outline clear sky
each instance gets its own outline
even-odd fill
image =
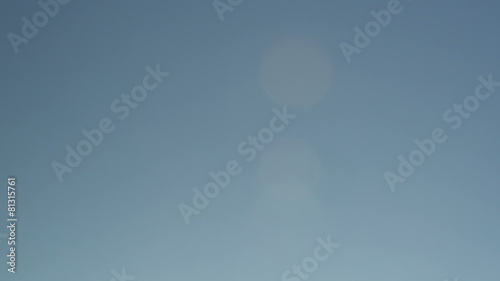
[[[499,2],[494,0],[418,1],[401,0],[397,10],[365,47],[355,47],[355,27],[362,29],[375,18],[369,11],[388,10],[389,0],[315,1],[222,1],[230,10],[219,16],[211,1],[73,1],[53,7],[48,22],[24,39],[16,48],[8,39],[11,32],[23,37],[23,16],[31,22],[41,7],[36,1],[5,1],[0,11],[0,67],[2,98],[0,105],[0,262],[0,280],[38,280],[109,281],[123,268],[138,281],[193,280],[287,281],[282,274],[313,254],[318,240],[330,238],[340,246],[311,273],[308,280],[387,281],[499,280],[500,272],[500,198],[498,174],[500,159],[498,120],[500,116],[500,86],[484,101],[474,97],[477,87],[484,97],[489,89],[477,77],[500,81]],[[17,249],[17,274],[7,273],[6,205],[8,175],[17,177]],[[399,155],[407,160],[416,147],[415,140],[431,139],[436,127],[446,136],[446,141],[438,143],[412,175],[405,178],[398,173]],[[235,174],[216,196],[197,202],[210,204],[200,211],[193,205],[194,189],[201,191],[213,180],[210,174],[229,169]],[[77,155],[69,157],[75,167],[68,166],[66,145],[77,151],[77,144],[88,139],[81,133],[101,127],[109,130],[77,165]],[[153,89],[139,102],[121,100],[145,85]],[[348,62],[340,47],[342,41],[357,49]],[[384,175],[388,171],[405,180],[395,183],[393,192]],[[53,168],[54,161],[72,171],[61,174],[61,182]],[[466,100],[473,111],[460,114],[456,108]],[[179,206],[187,206],[196,213],[183,216]],[[261,143],[251,145],[253,135]],[[297,274],[288,281],[302,280]]]

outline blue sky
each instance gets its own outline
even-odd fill
[[[374,20],[369,11],[387,9],[387,1],[244,1],[220,20],[211,1],[148,1],[72,1],[59,7],[59,12],[15,53],[7,35],[11,32],[22,34],[22,16],[30,19],[41,7],[34,1],[9,2],[0,10],[2,98],[0,105],[1,181],[14,174],[18,181],[18,272],[14,275],[6,272],[6,241],[0,242],[2,280],[111,280],[112,270],[124,268],[138,280],[281,280],[283,272],[312,254],[318,237],[330,235],[342,246],[311,275],[310,280],[453,280],[497,280],[500,273],[496,262],[500,259],[498,170],[500,156],[498,123],[500,104],[498,89],[455,131],[443,119],[443,113],[474,93],[480,75],[499,81],[498,1],[401,1],[402,11],[348,63],[339,47],[342,42],[354,44],[355,28]],[[429,138],[434,128],[443,128],[449,138],[392,193],[384,177],[384,171],[397,172],[399,154],[407,157],[416,147],[413,140]],[[193,205],[193,188],[201,189],[212,180],[208,173],[222,171],[230,160],[238,161],[242,170],[187,226],[178,208],[181,203]],[[65,164],[66,146],[75,147],[84,137],[80,131],[96,129],[103,118],[111,119],[116,128],[60,182],[50,165],[55,161]],[[171,73],[122,121],[110,108],[113,101],[142,83],[149,66]],[[239,144],[268,127],[276,111],[285,108],[295,116],[250,163],[238,150]],[[6,192],[0,192],[0,199],[6,203]],[[0,219],[5,222],[7,213],[1,210]]]

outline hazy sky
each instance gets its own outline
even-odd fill
[[[400,1],[399,11],[348,63],[339,45],[344,42],[355,47],[355,29],[375,20],[369,11],[387,10],[390,0],[316,1],[245,1],[233,7],[229,3],[221,21],[211,1],[72,1],[59,7],[49,21],[15,50],[8,37],[9,32],[22,36],[23,16],[30,20],[42,7],[35,1],[8,1],[0,11],[1,50],[0,155],[0,220],[6,225],[6,177],[16,175],[18,192],[17,274],[7,273],[7,241],[0,235],[1,280],[40,280],[109,281],[122,267],[138,281],[191,280],[282,280],[283,273],[313,254],[318,239],[330,237],[341,246],[312,273],[308,280],[395,281],[498,280],[500,255],[499,138],[500,86],[471,113],[460,115],[454,107],[476,93],[480,76],[500,82],[499,2],[491,0],[465,1]],[[417,147],[414,141],[427,139],[439,127],[447,137],[403,183],[398,182],[393,193],[383,174],[387,171],[398,174],[399,154],[406,159]],[[187,225],[179,209],[180,204],[193,207],[194,188],[201,190],[213,180],[208,173],[226,170],[228,163],[237,163],[239,170],[199,214],[190,216]],[[80,131],[97,129],[104,118],[114,127],[70,173],[64,173],[60,182],[51,164],[68,165],[66,145],[76,150],[78,143],[87,138]],[[137,86],[157,85],[139,102],[121,100]],[[253,147],[248,137],[260,136],[270,142]],[[168,77],[152,76],[152,72],[169,72]],[[483,85],[479,92],[485,94],[489,88]],[[450,120],[442,117],[450,109]],[[283,122],[284,109],[290,117]],[[460,128],[451,128],[461,119]]]

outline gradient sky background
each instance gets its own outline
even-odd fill
[[[496,93],[454,132],[442,119],[443,112],[475,91],[478,75],[493,74],[494,80],[500,80],[499,1],[402,1],[403,11],[348,65],[338,45],[343,41],[352,44],[355,26],[363,26],[372,19],[369,10],[386,8],[388,0],[326,1],[245,1],[220,21],[210,1],[73,1],[60,7],[59,13],[15,54],[6,36],[10,32],[20,33],[22,16],[30,17],[40,9],[36,1],[8,1],[0,10],[0,45],[2,100],[0,104],[0,166],[2,186],[0,220],[6,221],[6,178],[14,174],[18,180],[18,274],[6,273],[6,241],[0,242],[1,280],[38,280],[109,281],[112,277],[111,270],[124,268],[139,281],[183,280],[280,280],[283,272],[312,253],[318,237],[330,235],[342,246],[308,280],[378,281],[440,281],[447,279],[497,281],[500,275],[500,195],[498,182],[500,97]],[[435,127],[443,127],[449,139],[392,194],[382,174],[387,170],[396,171],[398,154],[408,155],[415,147],[412,141],[428,137]],[[103,117],[112,119],[117,128],[60,184],[50,166],[53,161],[64,162],[66,144],[74,147],[83,137],[80,130],[96,128]],[[237,160],[244,170],[187,226],[177,207],[192,200],[192,188],[202,188],[210,179],[208,172],[223,170],[228,160]],[[238,144],[268,125],[274,107],[281,110],[283,101],[297,106],[288,110],[298,115],[253,162],[247,163],[237,151]],[[109,108],[112,101],[142,82],[146,66],[158,64],[172,74],[122,122]],[[292,101],[291,92],[299,95]]]

